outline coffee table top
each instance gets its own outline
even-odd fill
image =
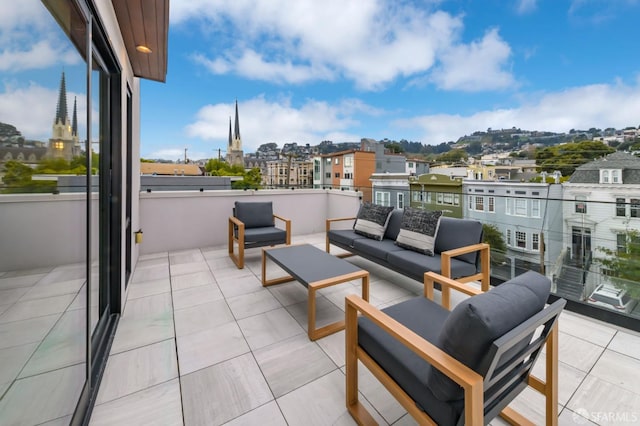
[[[302,244],[263,250],[266,256],[288,272],[298,281],[306,286],[311,283],[339,276],[362,271],[362,269],[340,258],[334,256],[310,244]]]

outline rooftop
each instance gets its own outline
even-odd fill
[[[261,250],[247,250],[246,267],[239,271],[228,257],[226,245],[143,255],[137,263],[124,312],[120,320],[91,420],[91,425],[138,424],[238,424],[309,425],[354,424],[345,407],[344,331],[311,342],[306,335],[306,289],[295,281],[266,288],[261,287]],[[559,411],[560,424],[590,424],[635,423],[640,419],[640,334],[566,311],[560,317]],[[418,295],[420,284],[358,257],[346,258],[371,273],[371,304],[384,307]],[[380,424],[406,425],[415,423],[366,369],[360,369],[362,393]],[[361,292],[354,281],[322,290],[318,303],[318,326],[342,317],[345,294]],[[538,424],[542,424],[543,399],[533,391],[526,390],[512,405]],[[293,244],[308,243],[324,249],[324,233],[294,236]],[[277,276],[278,272],[270,267],[269,276]],[[497,418],[492,425],[506,424]]]

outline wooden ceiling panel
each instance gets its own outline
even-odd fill
[[[139,77],[163,82],[166,80],[169,19],[169,0],[112,0],[113,4],[126,48],[130,59],[134,74]],[[144,45],[151,49],[151,53],[142,53],[135,48],[139,45]]]

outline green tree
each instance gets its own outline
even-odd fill
[[[396,142],[389,142],[391,143],[387,143],[383,146],[387,149],[392,153],[397,154],[404,152],[404,150],[400,143]]]
[[[490,245],[491,249],[491,259],[492,263],[496,264],[500,264],[505,261],[505,254],[507,249],[505,241],[503,235],[496,225],[490,224],[483,224],[483,237],[482,242]]]
[[[18,161],[10,160],[5,165],[5,173],[2,180],[5,186],[2,190],[3,193],[51,193],[56,187],[56,183],[52,181],[32,181],[32,175],[34,174],[34,170],[30,167]]]
[[[601,260],[602,265],[611,273],[610,278],[613,284],[618,288],[626,290],[630,297],[640,300],[640,231],[636,230],[628,230],[625,234],[625,243],[624,248],[619,248],[615,250],[603,247],[599,247],[599,251],[603,252],[607,257]]]
[[[461,149],[453,149],[449,151],[441,154],[437,157],[437,161],[452,163],[463,161],[468,159],[468,155],[467,152]]]
[[[565,176],[570,176],[575,170],[578,167],[593,160],[604,156],[616,150],[601,142],[587,140],[583,141],[563,144],[548,147],[537,150],[535,155],[536,163],[542,171],[552,172],[558,170]]]
[[[234,182],[232,182],[232,189],[259,189],[261,186],[262,176],[259,168],[255,167],[245,173],[244,174],[243,180]]]

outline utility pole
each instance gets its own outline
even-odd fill
[[[184,151],[185,152],[184,157],[184,162],[186,165],[187,161],[187,148],[185,148]]]

